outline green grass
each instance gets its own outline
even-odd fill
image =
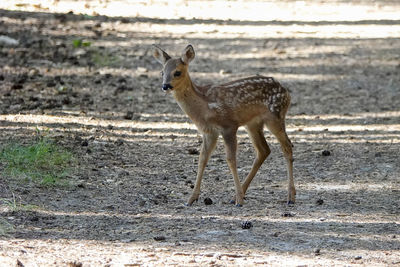
[[[13,232],[14,228],[14,227],[3,218],[0,217],[0,236],[9,236],[10,232]]]
[[[52,142],[42,137],[39,141],[31,145],[11,144],[2,149],[0,156],[0,158],[5,165],[5,174],[13,177],[25,182],[32,182],[44,186],[62,185],[66,183],[65,179],[74,160],[73,154]]]
[[[119,60],[116,56],[111,55],[106,52],[102,52],[94,50],[93,51],[91,57],[92,60],[95,65],[99,67],[105,67],[114,65],[118,64]]]
[[[17,201],[17,200],[14,194],[13,195],[12,199],[5,199],[7,198],[0,199],[0,205],[2,205],[7,208],[7,210],[12,212],[23,211],[29,211],[34,210],[40,208],[36,205],[27,204],[23,204],[21,201]]]
[[[87,47],[91,46],[91,42],[88,41],[84,41],[80,39],[76,39],[72,41],[72,43],[75,49],[76,48],[83,47]]]

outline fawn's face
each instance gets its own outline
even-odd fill
[[[178,89],[186,79],[188,75],[188,68],[189,62],[193,59],[195,54],[192,46],[188,45],[185,49],[181,57],[173,59],[164,51],[160,48],[154,45],[154,50],[153,54],[156,59],[163,65],[162,76],[163,81],[162,86],[162,91],[167,91],[171,90]]]
[[[162,72],[162,81],[163,79],[162,90],[164,91],[173,90],[173,89],[178,87],[184,79],[187,74],[187,67],[182,61],[179,57],[178,59],[169,59],[164,66]]]

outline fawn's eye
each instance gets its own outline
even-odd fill
[[[178,77],[182,74],[181,73],[180,71],[176,71],[174,74],[174,77]]]

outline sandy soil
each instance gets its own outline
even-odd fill
[[[162,15],[167,1],[157,1],[143,9],[143,2],[123,2],[137,12],[124,13],[127,17],[107,16],[107,2],[86,1],[87,15],[77,14],[81,9],[65,5],[74,1],[57,1],[36,6],[28,1],[1,1],[0,8],[0,34],[19,40],[16,46],[0,45],[0,141],[2,145],[12,142],[30,143],[41,133],[74,153],[78,160],[68,178],[71,186],[46,188],[17,181],[1,173],[0,179],[0,210],[3,233],[0,242],[0,266],[151,266],[174,265],[248,266],[252,265],[285,266],[379,266],[400,265],[400,162],[400,39],[399,2],[382,0],[373,2],[311,1],[302,6],[293,2],[267,3],[274,11],[283,10],[283,20],[277,22],[277,14],[242,19],[233,11],[231,20],[224,20],[227,12],[200,13],[184,13],[186,5],[169,3],[170,9],[181,17]],[[266,131],[272,151],[248,191],[244,207],[238,208],[228,204],[234,189],[221,141],[207,167],[200,200],[191,207],[184,207],[194,183],[201,137],[171,97],[161,91],[160,65],[152,58],[150,46],[153,42],[159,44],[172,54],[178,54],[190,42],[197,52],[190,74],[198,83],[223,82],[256,74],[274,76],[291,90],[292,102],[287,121],[288,133],[294,145],[297,204],[290,208],[285,203],[287,183],[285,162],[275,139]],[[239,174],[243,178],[249,170],[254,156],[250,140],[242,129],[239,133]],[[227,2],[235,11],[245,7],[256,10],[260,1]],[[209,1],[200,6],[204,10],[218,7],[222,1]],[[90,43],[90,47],[73,47],[74,39]],[[345,12],[361,11],[354,19],[346,19]],[[252,221],[252,229],[241,229],[243,221]],[[212,198],[213,205],[203,204],[206,197]],[[16,209],[9,204],[14,199],[18,205]],[[149,18],[151,7],[156,14]]]

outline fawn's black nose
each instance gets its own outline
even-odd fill
[[[173,88],[170,84],[163,84],[162,89],[164,91],[166,91]]]

